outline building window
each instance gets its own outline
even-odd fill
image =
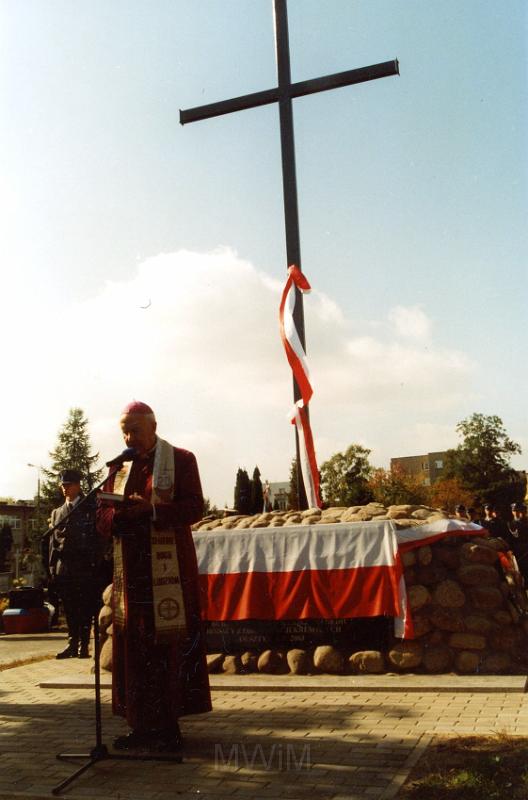
[[[443,460],[436,460],[435,463],[435,468],[439,470],[443,469]]]

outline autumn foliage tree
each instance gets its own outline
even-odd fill
[[[465,488],[458,478],[441,478],[435,482],[431,488],[431,505],[435,507],[444,509],[450,513],[454,513],[456,505],[463,504],[467,508],[473,506],[475,501],[475,497],[473,493]]]
[[[374,470],[368,484],[375,501],[379,502],[386,506],[405,504],[428,504],[430,500],[430,487],[424,485],[414,476],[408,474],[398,465],[389,470],[379,468]]]

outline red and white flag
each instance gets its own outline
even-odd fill
[[[328,619],[385,616],[394,617],[394,635],[408,639],[414,636],[411,611],[409,607],[401,557],[402,552],[454,536],[482,535],[483,528],[475,524],[458,520],[441,520],[413,528],[398,530],[392,520],[240,530],[197,532],[193,534],[200,578],[202,615],[207,621]]]
[[[308,415],[308,404],[313,394],[313,390],[305,351],[296,328],[293,315],[295,304],[296,287],[303,293],[308,293],[311,289],[309,282],[297,266],[293,265],[288,268],[288,276],[281,300],[279,312],[280,332],[286,355],[302,398],[295,405],[291,422],[296,425],[299,440],[300,466],[309,507],[320,507],[319,478],[312,433]]]

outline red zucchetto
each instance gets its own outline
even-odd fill
[[[154,416],[153,410],[146,404],[140,401],[134,400],[125,406],[122,412],[122,416],[135,414],[138,415],[146,415],[148,414]]]

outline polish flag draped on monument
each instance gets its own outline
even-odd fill
[[[281,300],[279,312],[280,332],[286,355],[302,398],[295,403],[291,421],[296,425],[299,441],[300,465],[309,507],[320,507],[319,484],[319,477],[311,428],[308,415],[308,404],[313,394],[313,390],[305,351],[298,333],[293,315],[295,304],[295,288],[306,294],[312,289],[305,276],[297,266],[293,265],[288,268],[288,276]]]

